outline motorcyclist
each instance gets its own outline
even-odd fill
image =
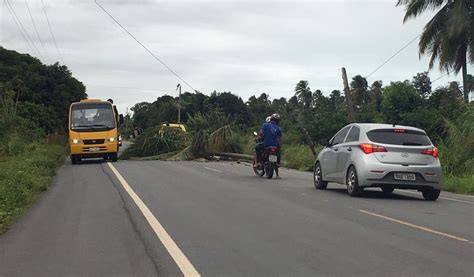
[[[262,150],[268,147],[276,147],[280,148],[282,141],[282,130],[278,125],[280,117],[277,113],[270,115],[270,122],[266,122],[263,124],[259,133],[260,137],[263,137],[263,145],[258,144],[255,149],[256,153],[256,165],[258,168],[261,164],[262,158]],[[278,152],[278,163],[280,162],[281,158],[279,151]]]

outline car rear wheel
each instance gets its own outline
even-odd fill
[[[328,184],[328,182],[323,180],[322,177],[322,175],[321,166],[319,162],[315,165],[313,172],[313,175],[314,185],[316,189],[326,189]]]
[[[394,191],[394,187],[383,187],[381,188],[383,192],[383,193],[388,194],[392,193]]]
[[[436,201],[440,195],[440,190],[434,189],[424,189],[423,191],[422,189],[422,194],[425,200],[432,201]]]
[[[346,180],[346,184],[349,196],[356,197],[361,195],[363,191],[363,189],[359,186],[357,174],[356,170],[354,166],[351,166],[348,171],[347,173]]]

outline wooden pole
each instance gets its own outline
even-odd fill
[[[355,121],[354,111],[353,108],[351,92],[349,86],[347,77],[346,70],[343,66],[342,69],[342,77],[343,81],[344,89],[345,96],[348,109],[348,119],[349,123],[351,123]]]
[[[181,114],[180,116],[181,112],[181,86],[182,85],[178,84],[178,90],[179,88],[178,97],[178,123],[181,123]]]

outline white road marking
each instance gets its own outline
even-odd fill
[[[152,213],[143,201],[138,196],[127,182],[110,162],[107,163],[123,187],[127,192],[138,207],[154,231],[157,236],[161,241],[165,247],[184,275],[185,276],[191,276],[196,277],[200,275],[184,254],[166,231],[162,225]]]
[[[451,198],[440,196],[439,199],[441,199],[453,201],[457,202],[470,204],[474,205],[474,202]],[[421,192],[416,192],[405,190],[397,190],[397,192],[408,193],[412,194],[416,194],[419,195],[420,193]]]
[[[204,168],[212,171],[221,173],[222,171],[212,168],[204,166]]]
[[[469,240],[459,237],[445,233],[441,232],[425,227],[424,227],[406,222],[386,216],[374,213],[364,210],[359,210],[360,212],[377,217],[390,221],[404,225],[416,229],[435,234],[446,237],[451,239],[460,241],[465,242],[470,242]]]

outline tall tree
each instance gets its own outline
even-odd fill
[[[369,91],[367,90],[368,86],[367,79],[359,75],[356,75],[351,82],[350,85],[353,97],[353,103],[357,111],[363,108],[369,101]]]
[[[406,8],[404,22],[411,18],[416,17],[427,10],[439,10],[434,16],[425,26],[419,42],[419,49],[420,55],[428,54],[431,55],[429,66],[431,70],[436,60],[439,60],[439,69],[448,71],[453,70],[457,75],[462,69],[463,83],[464,101],[469,102],[469,83],[467,71],[468,62],[474,64],[474,1],[470,0],[398,0],[397,6],[404,5]]]
[[[432,83],[428,74],[428,72],[423,72],[421,73],[416,73],[418,74],[413,77],[412,83],[418,93],[419,94],[424,98],[428,97],[431,93],[432,87],[431,85]]]

